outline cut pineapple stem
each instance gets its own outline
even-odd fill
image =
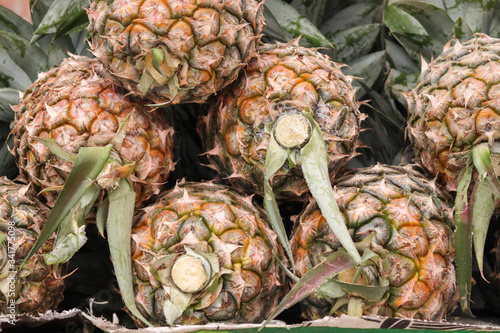
[[[204,269],[209,263],[202,263],[202,257],[197,258],[190,255],[184,255],[177,259],[172,267],[171,276],[174,283],[180,290],[186,293],[194,293],[204,288],[209,279],[208,272]]]
[[[277,119],[274,126],[274,134],[278,143],[285,148],[300,148],[306,144],[311,136],[311,132],[312,132],[310,123],[304,115],[295,113],[287,113],[289,114],[284,114]]]

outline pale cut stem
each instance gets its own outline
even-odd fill
[[[301,114],[293,114],[285,114],[278,118],[275,124],[274,133],[276,139],[279,144],[285,148],[299,148],[306,144],[309,139],[311,135],[311,126],[309,122],[306,117]]]
[[[208,276],[203,264],[199,258],[196,258],[190,255],[186,255],[177,259],[172,267],[171,276],[174,283],[180,290],[186,293],[193,293],[198,291],[202,289],[205,285],[208,279]]]

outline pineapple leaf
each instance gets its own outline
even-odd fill
[[[369,301],[373,302],[377,302],[381,300],[384,296],[387,290],[388,290],[388,286],[380,286],[364,285],[356,283],[351,283],[340,281],[334,281],[334,283],[339,285],[342,289],[346,291],[347,293],[356,295],[361,297]]]
[[[15,63],[24,70],[31,80],[34,81],[38,78],[38,73],[44,72],[48,67],[47,56],[37,45],[29,45],[29,40],[26,39],[18,35],[4,31],[0,31],[0,42],[1,46]]]
[[[315,26],[319,26],[322,21],[325,7],[327,3],[327,0],[291,0],[290,5],[296,9],[299,13],[303,13],[306,18],[312,22]]]
[[[328,39],[335,43],[336,47],[335,60],[341,62],[345,62],[351,59],[366,55],[371,50],[377,39],[381,31],[381,24],[374,23],[376,24],[368,24],[346,29],[332,35],[325,35]]]
[[[418,20],[429,35],[438,40],[444,44],[454,37],[453,35],[454,29],[454,23],[445,10],[431,4],[420,1],[410,0],[399,0],[391,3],[391,6],[404,10]]]
[[[472,30],[464,19],[460,17],[455,21],[454,26],[454,34],[457,39],[462,40],[468,40],[472,38],[473,34]]]
[[[323,261],[305,273],[286,295],[273,312],[269,316],[259,329],[259,331],[265,327],[268,323],[279,315],[283,311],[304,299],[325,283],[329,279],[333,278],[345,269],[355,267],[356,263],[352,259],[350,255],[346,253],[344,249],[340,249],[331,254]]]
[[[481,177],[480,181],[474,186],[474,190],[472,194],[471,209],[471,221],[473,221],[473,243],[478,267],[483,279],[486,279],[483,274],[483,263],[484,249],[489,225],[494,212],[498,197],[494,195],[493,186],[487,177]]]
[[[455,209],[454,220],[456,228],[454,233],[455,239],[455,254],[457,270],[457,282],[460,295],[460,303],[462,311],[469,317],[474,317],[471,311],[470,303],[471,291],[472,267],[472,222],[470,216],[470,208],[468,204],[468,191],[472,176],[473,168],[472,161],[469,160],[466,167],[460,172],[456,198],[455,199]]]
[[[19,104],[19,92],[17,89],[9,88],[0,88],[0,121],[7,122],[11,123],[14,119],[14,112],[11,107],[11,105],[15,105]]]
[[[408,92],[411,86],[414,86],[416,83],[420,74],[420,71],[416,71],[412,73],[406,72],[402,72],[396,69],[392,68],[389,73],[386,80],[385,85],[385,89],[387,94],[395,98],[403,105],[407,104],[405,96],[404,98],[404,93]]]
[[[8,141],[0,147],[0,176],[6,176],[10,179],[15,178],[19,171],[17,168],[15,159],[13,154],[11,154],[9,150],[9,146],[13,146],[13,137],[10,137]]]
[[[93,180],[98,176],[105,164],[111,151],[111,144],[104,147],[84,147],[80,148],[74,165],[68,177],[66,182],[57,199],[37,240],[23,262],[22,267],[29,260],[57,229],[66,218],[80,203],[82,197]]]
[[[89,5],[88,0],[76,0],[72,1],[62,0],[55,0],[50,6],[47,12],[46,12],[34,33],[31,43],[33,43],[45,35],[52,34],[59,36],[69,32],[84,28],[86,24],[82,23],[82,18],[82,17],[86,18],[83,21],[85,23],[87,16],[84,7]],[[78,22],[75,27],[74,22]]]
[[[118,188],[108,193],[109,203],[108,215],[106,223],[107,227],[107,235],[111,258],[120,291],[125,304],[132,314],[149,326],[154,326],[146,320],[139,311],[135,303],[132,278],[131,235],[132,223],[135,205],[135,193],[129,180],[121,178]]]
[[[490,149],[487,143],[483,143],[475,146],[472,150],[472,157],[474,166],[479,173],[481,178],[487,178],[492,185],[492,189],[497,197],[500,197],[500,183],[497,176],[493,166],[490,153]]]
[[[100,235],[105,238],[105,230],[106,218],[108,215],[109,205],[109,201],[108,197],[106,197],[98,208],[96,214],[96,226]]]
[[[403,47],[389,39],[385,39],[385,49],[387,53],[388,59],[391,65],[391,68],[396,69],[401,72],[410,73],[420,72],[420,64],[416,62],[414,58],[410,57]]]
[[[56,143],[55,139],[51,138],[38,137],[34,137],[35,139],[43,144],[47,147],[48,147],[51,152],[51,153],[64,160],[70,162],[75,162],[77,157],[77,155],[68,152]]]
[[[405,49],[412,58],[417,59],[422,55],[426,61],[429,62],[433,56],[440,54],[444,46],[444,43],[430,36],[426,35],[422,35],[406,33],[402,33],[394,31],[390,32]]]
[[[265,2],[265,7],[269,13],[271,13],[273,18],[275,18],[281,29],[294,38],[302,36],[305,41],[307,42],[305,46],[324,47],[333,49],[334,45],[319,31],[317,27],[290,5],[281,0],[269,0]]]
[[[352,85],[356,90],[355,96],[359,99],[361,97],[366,93],[365,87],[371,87],[375,82],[379,75],[381,74],[383,67],[382,65],[384,61],[385,51],[378,51],[359,58],[355,60],[348,63],[349,66],[343,67],[342,70],[344,74],[360,78],[363,78],[363,81],[353,80]],[[375,66],[373,64],[381,64]]]
[[[85,224],[79,227],[76,233],[70,233],[63,239],[59,241],[59,235],[58,238],[58,244],[56,244],[51,252],[43,255],[44,260],[46,264],[51,265],[67,262],[86,242],[87,240],[85,233]]]
[[[303,113],[310,123],[312,128],[312,133],[308,143],[301,149],[301,162],[303,173],[311,193],[316,200],[321,211],[331,229],[342,245],[352,257],[355,262],[361,262],[361,258],[356,248],[339,209],[335,198],[330,180],[328,169],[328,162],[325,144],[320,127],[309,112],[305,111]]]
[[[266,154],[264,169],[264,206],[269,218],[271,224],[287,254],[292,265],[292,269],[295,270],[295,267],[292,253],[286,232],[276,200],[270,182],[270,180],[275,173],[282,167],[287,160],[287,151],[277,142],[271,130],[269,145]]]
[[[323,23],[320,27],[320,31],[326,36],[333,35],[343,30],[373,23],[379,21],[377,17],[380,13],[380,8],[382,4],[382,0],[376,0],[374,1],[367,1],[354,4],[336,13]]]
[[[32,25],[14,12],[3,6],[0,6],[0,30],[6,31],[20,36],[26,39],[30,39],[33,34],[34,30]]]
[[[422,26],[416,19],[404,11],[388,3],[384,11],[384,15],[383,22],[386,27],[392,32],[401,32],[418,35],[425,35],[426,33],[425,29]]]

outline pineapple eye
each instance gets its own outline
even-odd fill
[[[311,126],[306,117],[298,113],[287,113],[281,115],[276,121],[274,125],[274,134],[278,143],[285,148],[295,148],[297,149],[303,147],[308,141],[311,135]]]

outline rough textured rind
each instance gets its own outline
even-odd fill
[[[88,12],[92,51],[105,65],[115,82],[120,84],[137,96],[149,99],[157,103],[200,103],[236,79],[238,73],[248,62],[253,55],[264,24],[262,0],[234,0],[230,1],[208,0],[201,1],[187,0],[92,0]],[[153,62],[153,52],[156,52],[157,62]]]
[[[64,282],[63,277],[63,265],[50,266],[45,263],[42,255],[51,251],[56,237],[52,236],[44,245],[25,265],[19,272],[19,267],[35,243],[49,213],[49,209],[36,199],[26,194],[28,186],[13,182],[4,177],[0,177],[0,231],[6,238],[0,245],[0,314],[41,314],[56,307],[63,299]]]
[[[265,159],[270,137],[266,127],[282,113],[299,113],[307,109],[319,125],[327,147],[329,171],[331,180],[342,170],[351,158],[355,156],[362,117],[354,97],[354,90],[351,85],[352,78],[342,74],[339,64],[334,63],[331,59],[314,49],[297,46],[299,41],[295,40],[287,44],[278,43],[261,45],[256,56],[235,83],[221,93],[206,117],[201,117],[198,127],[211,165],[221,176],[227,178],[234,185],[249,193],[263,194],[264,168]],[[309,190],[303,176],[298,156],[296,167],[291,168],[288,162],[274,175],[271,184],[277,198],[295,198]]]
[[[58,66],[40,75],[38,80],[26,91],[19,105],[13,107],[16,113],[16,122],[11,134],[14,138],[14,152],[20,172],[20,179],[33,185],[37,191],[53,187],[50,191],[42,192],[49,206],[53,206],[59,192],[56,187],[63,186],[74,164],[53,154],[46,146],[36,139],[38,137],[51,138],[64,150],[69,153],[77,154],[81,147],[103,146],[114,143],[114,156],[121,160],[120,164],[135,163],[132,181],[137,196],[136,205],[140,205],[154,194],[158,193],[173,167],[173,130],[158,112],[146,106],[144,101],[134,100],[104,77],[104,68],[97,60],[79,56],[68,57]],[[128,115],[130,116],[122,138],[113,138]]]
[[[441,320],[457,306],[458,296],[454,264],[454,248],[452,227],[453,215],[445,194],[437,188],[435,183],[427,180],[410,166],[404,167],[380,165],[352,171],[336,181],[334,190],[339,208],[356,243],[373,235],[369,248],[379,256],[376,264],[358,279],[358,283],[376,285],[383,279],[389,283],[389,288],[380,302],[363,301],[363,315],[402,317],[427,320]],[[314,201],[311,201],[297,219],[291,237],[291,245],[295,260],[298,274],[302,275],[316,265],[341,246]],[[337,299],[313,295],[301,303],[304,317],[311,320],[321,318],[329,314]],[[346,304],[332,314],[339,315],[347,312]]]
[[[275,234],[268,225],[263,210],[233,190],[211,183],[180,183],[172,190],[163,194],[154,204],[146,207],[136,220],[136,224],[132,232],[136,303],[142,314],[155,325],[168,325],[163,310],[165,303],[174,299],[170,294],[173,283],[168,278],[168,273],[157,273],[167,271],[171,263],[186,253],[186,247],[204,256],[214,256],[219,264],[218,279],[211,287],[192,293],[192,300],[187,308],[174,324],[204,324],[209,322],[258,323],[264,320],[275,308],[287,289],[284,272],[271,253],[275,251],[279,258],[286,263],[282,248],[277,241]],[[163,277],[161,282],[157,276]]]
[[[407,133],[415,152],[416,160],[450,190],[456,191],[459,171],[465,166],[466,160],[461,157],[474,146],[482,142],[492,142],[500,137],[500,39],[492,38],[482,34],[476,34],[471,40],[461,43],[457,40],[450,41],[445,47],[442,53],[423,69],[415,89],[407,95],[409,110]]]

